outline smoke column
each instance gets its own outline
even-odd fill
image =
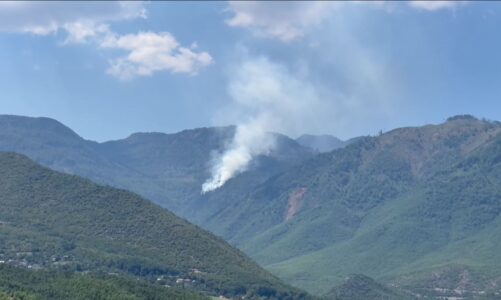
[[[275,141],[271,132],[296,133],[303,129],[305,121],[313,122],[319,110],[319,101],[314,88],[304,81],[292,76],[290,72],[282,66],[271,62],[265,58],[258,58],[245,61],[236,70],[229,85],[229,94],[233,102],[232,112],[225,112],[225,115],[232,115],[240,121],[236,123],[236,130],[233,139],[224,152],[213,161],[211,177],[202,185],[202,193],[212,191],[222,186],[231,178],[247,169],[254,156],[270,153],[275,146]]]
[[[214,190],[222,186],[231,178],[237,174],[245,171],[254,156],[262,154],[267,154],[274,146],[274,140],[270,134],[265,131],[266,123],[264,119],[258,118],[244,124],[238,125],[232,142],[225,152],[218,158],[216,163],[213,167],[212,174],[212,178],[208,180],[203,184],[202,189],[203,193]]]

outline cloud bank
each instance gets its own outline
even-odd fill
[[[411,1],[406,3],[397,1],[295,1],[289,2],[283,1],[229,1],[229,10],[233,15],[225,21],[229,26],[243,28],[248,30],[254,35],[258,37],[275,39],[285,42],[290,42],[301,38],[330,18],[336,18],[335,12],[342,13],[343,9],[354,5],[383,9],[390,13],[397,7],[403,5],[412,8],[429,11],[435,11],[454,8],[465,2],[463,1]]]
[[[48,1],[0,1],[0,31],[18,33],[30,33],[38,35],[46,35],[51,34],[74,23],[79,23],[95,24],[133,19],[146,17],[146,10],[142,2],[96,1],[86,2],[82,1],[72,2]]]
[[[419,9],[430,11],[436,11],[446,9],[451,9],[455,8],[464,3],[463,1],[410,1],[409,5],[412,7]]]

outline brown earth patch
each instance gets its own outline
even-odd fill
[[[297,189],[290,193],[288,200],[288,203],[287,208],[285,214],[285,221],[288,221],[294,217],[300,210],[302,206],[303,202],[303,197],[307,190],[307,188],[303,187]]]

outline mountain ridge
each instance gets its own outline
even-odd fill
[[[344,141],[334,136],[326,134],[320,135],[304,134],[295,139],[298,143],[304,146],[312,149],[319,152],[329,152],[336,149],[340,148],[348,144],[348,141]]]
[[[201,185],[210,175],[211,161],[216,153],[222,152],[231,139],[235,130],[235,126],[217,127],[207,127],[184,130],[178,133],[168,134],[155,132],[149,133],[135,133],[124,139],[99,143],[86,140],[59,122],[48,118],[36,118],[7,115],[0,115],[0,151],[11,151],[24,154],[44,165],[56,170],[89,178],[97,182],[131,190],[171,210],[182,217],[192,219],[196,202],[199,202]],[[309,150],[283,135],[271,133],[277,139],[278,149],[264,158],[274,166],[269,168],[255,160],[251,166],[257,167],[262,166],[260,176],[269,177],[278,172],[288,165],[312,154]],[[39,126],[40,121],[51,123],[56,130],[51,131]],[[63,136],[61,141],[58,137],[57,132],[72,132],[71,137]],[[195,201],[190,206],[185,205],[191,201]]]

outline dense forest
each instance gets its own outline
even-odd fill
[[[57,269],[76,272],[102,271],[134,276],[147,280],[156,280],[173,286],[180,282],[192,289],[214,295],[297,299],[306,295],[288,286],[260,267],[242,253],[215,236],[177,217],[168,211],[128,191],[98,185],[79,177],[60,173],[41,167],[22,155],[0,152],[0,203],[2,207],[0,214],[0,258],[11,265],[34,269]]]
[[[41,270],[35,271],[5,265],[0,265],[0,299],[5,300],[40,300],[44,299],[59,300],[65,300],[69,299],[82,300],[92,299],[121,300],[145,299],[154,300],[208,300],[209,298],[182,289],[164,285],[152,284],[129,277],[99,274],[90,274],[56,271],[45,271]]]

